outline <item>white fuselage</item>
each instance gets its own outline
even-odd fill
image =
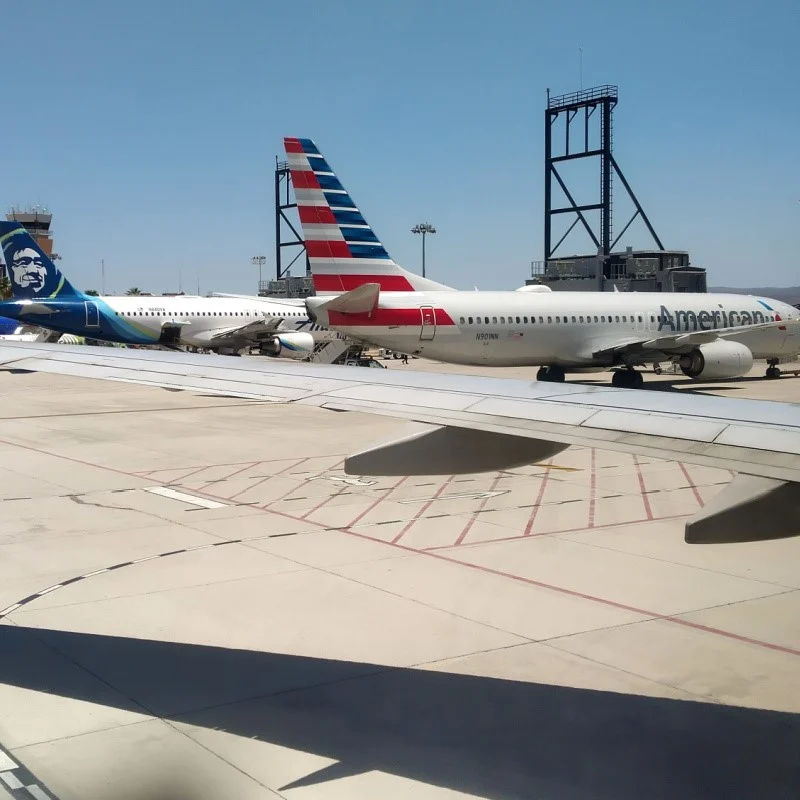
[[[208,345],[215,336],[258,321],[279,318],[283,319],[282,329],[290,331],[305,331],[318,338],[327,332],[311,322],[301,300],[296,303],[275,302],[265,298],[241,299],[185,296],[173,297],[143,296],[106,296],[99,298],[110,310],[142,332],[158,338],[165,324],[179,324],[181,328],[181,342],[193,346],[203,347]]]
[[[752,324],[774,321],[777,313],[782,320],[798,320],[800,310],[775,300],[745,295],[720,294],[487,291],[444,291],[440,292],[381,292],[378,307],[369,314],[343,314],[318,308],[327,298],[310,298],[307,303],[319,323],[350,337],[384,347],[451,363],[505,366],[534,366],[558,364],[568,368],[602,368],[616,363],[610,349],[681,333],[739,327],[743,330],[729,338],[747,346],[756,358],[790,358],[800,353],[800,336],[795,325],[748,330]],[[651,363],[665,356],[651,348],[643,353],[641,363]]]

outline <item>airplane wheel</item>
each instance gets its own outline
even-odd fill
[[[769,379],[777,379],[781,377],[781,371],[776,365],[772,365],[767,368],[766,373],[766,377]]]
[[[537,374],[537,380],[545,382],[564,382],[565,378],[565,373],[563,368],[557,365],[539,367]]]
[[[632,369],[616,370],[612,377],[612,386],[619,388],[637,389],[643,387],[643,379],[642,374]]]

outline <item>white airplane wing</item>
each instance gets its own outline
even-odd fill
[[[239,326],[233,326],[222,328],[209,332],[209,343],[216,345],[224,341],[235,340],[241,342],[247,340],[257,341],[263,338],[274,335],[279,330],[284,318],[280,317],[264,317]]]
[[[597,357],[611,353],[617,354],[626,353],[634,354],[646,351],[652,351],[669,353],[673,352],[677,353],[686,352],[688,348],[712,342],[720,338],[728,338],[755,330],[788,327],[800,327],[800,320],[778,320],[769,322],[701,331],[694,331],[655,336],[643,336],[639,338],[634,338],[621,344],[617,341],[607,347],[602,347],[592,352],[592,356]]]
[[[221,359],[176,352],[81,347],[66,348],[51,344],[0,342],[0,368],[35,371],[237,396],[258,400],[307,405],[338,411],[358,411],[394,417],[416,423],[414,430],[349,457],[344,467],[350,474],[461,474],[518,467],[545,459],[574,444],[723,468],[739,473],[732,483],[685,526],[687,542],[751,541],[800,534],[800,405],[702,395],[455,375],[244,359]]]

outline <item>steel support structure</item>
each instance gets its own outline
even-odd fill
[[[290,276],[291,267],[303,256],[305,260],[305,271],[306,275],[310,274],[310,266],[304,240],[293,221],[287,216],[287,211],[297,208],[297,203],[293,202],[291,190],[292,186],[291,174],[288,162],[280,161],[276,158],[276,163],[274,184],[275,216],[275,249],[276,279],[280,280]],[[286,253],[286,248],[299,248],[289,262],[284,263],[291,253]]]
[[[555,258],[556,252],[579,222],[590,238],[599,256],[608,256],[635,219],[641,218],[659,249],[665,249],[613,155],[613,111],[618,101],[618,87],[606,85],[552,98],[548,88],[545,115],[545,205],[544,258],[546,263]],[[600,159],[600,177],[599,198],[597,202],[578,204],[556,165],[564,162],[589,158]],[[617,176],[635,208],[635,213],[613,240],[613,174]],[[564,214],[574,215],[574,219],[557,242],[553,243],[552,221],[555,216]],[[590,121],[597,110],[599,118],[599,146],[590,148]],[[558,118],[564,118],[564,149],[554,147],[555,129]],[[554,179],[569,205],[553,208]],[[596,231],[586,218],[586,212],[600,211],[600,228]]]

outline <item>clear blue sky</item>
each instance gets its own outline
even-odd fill
[[[440,231],[429,242],[429,275],[462,288],[515,288],[525,281],[531,260],[542,258],[543,114],[546,87],[559,94],[579,88],[578,48],[583,47],[583,85],[618,84],[621,98],[615,117],[615,154],[667,247],[690,250],[694,263],[709,268],[711,285],[784,285],[800,283],[800,139],[800,5],[795,0],[674,2],[471,0],[352,0],[282,3],[253,0],[145,0],[124,3],[48,0],[4,7],[3,65],[6,85],[2,206],[40,202],[53,209],[56,244],[65,271],[83,288],[99,287],[100,259],[107,261],[107,289],[175,290],[181,266],[186,289],[230,291],[255,292],[257,272],[249,257],[267,254],[266,274],[273,270],[273,163],[285,135],[313,137],[397,261],[418,270],[421,242],[408,229],[428,218]],[[639,226],[621,244],[648,244]],[[569,252],[588,252],[586,242],[578,237]],[[621,201],[617,229],[627,220]]]

